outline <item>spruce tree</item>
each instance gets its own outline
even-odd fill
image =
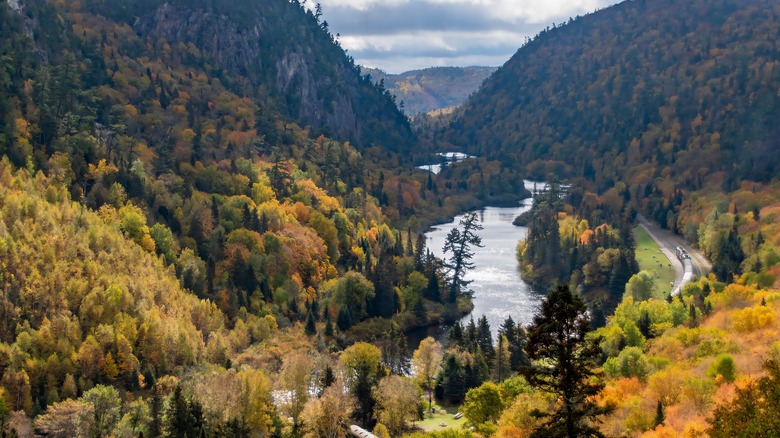
[[[305,333],[310,336],[316,334],[316,323],[314,315],[310,310],[307,315],[305,327]]]
[[[437,380],[437,397],[442,398],[447,402],[458,403],[463,401],[466,391],[466,376],[463,367],[455,354],[449,353],[445,358],[441,371]]]
[[[418,234],[415,247],[413,256],[414,262],[414,268],[416,271],[423,272],[425,263],[426,253],[426,239],[424,234]]]
[[[652,323],[648,310],[643,310],[638,321],[637,322],[637,326],[644,337],[648,340],[654,338],[651,327]]]
[[[720,280],[729,283],[733,282],[734,275],[738,275],[742,272],[740,266],[745,258],[745,254],[742,248],[742,241],[735,222],[728,233],[720,239],[718,250],[715,253],[716,255],[713,261],[713,271]]]
[[[323,372],[319,380],[319,396],[321,396],[324,391],[332,385],[336,381],[336,377],[333,368],[327,363]]]
[[[477,325],[477,344],[482,353],[485,357],[487,361],[491,361],[495,355],[494,346],[490,326],[485,315],[482,315],[479,319]]]
[[[425,298],[435,302],[441,302],[441,297],[439,275],[434,268],[430,273],[427,286],[425,290]]]
[[[181,385],[176,385],[169,401],[165,416],[166,421],[164,437],[196,437],[200,434],[203,420],[202,415],[203,415],[201,405],[196,401],[190,400],[183,394]]]
[[[524,368],[522,372],[530,384],[546,392],[554,394],[561,402],[552,413],[541,415],[547,420],[531,435],[537,437],[560,437],[603,436],[593,424],[597,417],[609,412],[611,408],[598,406],[594,398],[604,386],[599,378],[594,361],[600,354],[599,340],[586,338],[590,327],[587,307],[580,297],[572,293],[567,285],[562,285],[551,291],[541,306],[540,312],[529,327],[526,352],[535,365]]]
[[[664,423],[665,419],[664,407],[660,399],[657,403],[656,415],[654,419],[654,427],[656,427]]]
[[[152,393],[150,401],[150,410],[151,420],[149,423],[148,430],[150,438],[155,438],[161,436],[162,429],[163,405],[163,401],[160,388],[156,385],[152,388]]]
[[[452,345],[457,346],[463,348],[464,346],[464,330],[462,325],[460,322],[456,322],[448,332],[448,340]]]
[[[325,327],[324,332],[325,336],[332,337],[334,333],[333,330],[333,326],[330,315],[329,313],[326,314]]]
[[[525,351],[525,347],[527,338],[525,329],[520,325],[516,325],[510,316],[503,322],[498,331],[499,336],[505,336],[508,343],[507,348],[509,353],[508,364],[509,371],[514,372],[518,371],[520,367],[529,365],[529,361]]]

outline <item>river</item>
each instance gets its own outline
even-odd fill
[[[485,314],[495,337],[500,324],[510,315],[516,323],[529,324],[533,320],[544,295],[533,291],[522,279],[515,253],[518,241],[525,238],[527,228],[512,225],[514,218],[531,208],[532,199],[528,198],[518,203],[517,207],[506,208],[500,207],[487,207],[477,212],[483,230],[478,232],[482,240],[483,248],[474,248],[475,255],[473,261],[476,267],[464,277],[473,282],[468,287],[474,291],[474,309],[470,315],[465,317],[463,323],[467,322],[473,316],[475,320]],[[451,222],[433,227],[426,235],[427,246],[438,257],[444,257],[442,249],[447,235],[451,229],[457,226],[463,215],[459,215]],[[410,347],[415,348],[420,339],[428,334],[442,339],[445,328],[439,327],[422,332],[412,333],[409,340]],[[526,188],[532,191],[543,188],[545,184],[525,181]]]

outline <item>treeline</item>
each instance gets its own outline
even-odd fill
[[[525,239],[518,244],[517,256],[525,280],[541,291],[556,283],[565,283],[581,292],[591,302],[594,322],[597,327],[603,325],[605,317],[622,299],[626,283],[639,269],[635,255],[635,243],[631,228],[636,214],[627,200],[631,195],[625,192],[612,191],[601,197],[581,189],[574,189],[552,180],[547,191],[535,196],[532,210],[522,220],[527,223],[528,233]]]
[[[515,375],[520,368],[530,364],[524,349],[526,345],[526,333],[522,325],[516,324],[510,316],[498,327],[498,337],[495,343],[490,326],[484,314],[476,323],[472,319],[465,326],[459,322],[449,329],[447,348],[443,357],[441,370],[436,378],[435,393],[437,399],[450,404],[459,404],[463,402],[468,391],[487,381],[501,382]]]

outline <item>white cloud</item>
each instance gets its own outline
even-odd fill
[[[578,15],[583,15],[617,2],[617,0],[319,0],[323,7],[323,19],[328,21],[331,33],[340,34],[340,42],[360,64],[381,68],[389,72],[399,72],[410,69],[431,66],[484,65],[501,65],[522,45],[527,37],[537,34],[541,29],[554,23],[560,23]],[[310,8],[316,0],[309,0]]]

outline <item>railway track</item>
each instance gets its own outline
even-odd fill
[[[651,223],[640,215],[638,219],[639,224],[646,230],[651,237],[659,246],[662,252],[666,255],[676,272],[676,277],[674,286],[671,293],[673,295],[677,295],[687,283],[710,272],[711,268],[710,262],[697,250],[693,248],[682,237],[678,236]]]

